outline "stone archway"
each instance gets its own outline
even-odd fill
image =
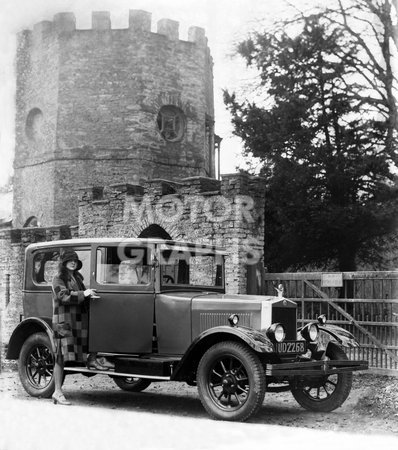
[[[140,233],[138,237],[141,238],[159,238],[168,240],[172,240],[171,236],[169,235],[165,229],[160,226],[156,224],[151,224]]]
[[[40,224],[37,217],[35,216],[30,216],[25,222],[23,226],[24,228],[33,227],[39,227],[40,225]]]

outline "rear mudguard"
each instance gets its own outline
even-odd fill
[[[184,379],[186,374],[192,370],[206,350],[216,343],[229,340],[240,341],[246,344],[258,353],[274,353],[274,347],[272,343],[264,333],[250,328],[239,326],[235,327],[229,326],[220,326],[208,329],[203,332],[194,340],[185,353],[175,370],[172,377],[173,380],[179,380]]]
[[[329,342],[334,342],[344,347],[348,348],[352,348],[359,347],[359,343],[358,343],[353,335],[348,331],[338,326],[329,324],[325,325],[318,325],[319,331],[318,337],[316,342],[318,350],[324,349],[328,346]],[[302,328],[298,329],[298,338],[302,339],[300,332]]]
[[[29,336],[35,333],[41,332],[45,332],[48,336],[50,340],[52,346],[53,352],[55,348],[54,335],[51,325],[51,320],[47,318],[30,317],[20,322],[13,332],[10,338],[7,350],[6,359],[14,360],[19,358],[19,354],[23,344]]]

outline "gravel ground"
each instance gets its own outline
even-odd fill
[[[349,397],[342,407],[330,413],[316,413],[304,410],[298,405],[289,392],[281,393],[268,393],[258,414],[249,421],[255,424],[267,424],[345,432],[398,435],[398,378],[372,375],[365,373],[355,373],[353,387]],[[169,382],[153,383],[143,393],[129,393],[121,391],[109,377],[101,375],[88,378],[81,375],[71,375],[66,377],[64,392],[74,405],[95,406],[110,410],[127,410],[137,412],[147,412],[159,415],[199,418],[208,418],[200,402],[196,388],[182,383]],[[3,371],[0,375],[0,397],[20,399],[35,401],[52,402],[45,399],[35,399],[28,396],[20,385],[17,372]]]

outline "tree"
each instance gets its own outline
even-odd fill
[[[356,68],[347,62],[359,59],[362,50],[356,41],[347,38],[346,30],[337,26],[331,26],[317,14],[302,18],[300,34],[293,35],[283,28],[270,32],[255,33],[239,45],[238,51],[246,60],[248,65],[258,68],[260,100],[239,102],[236,95],[224,91],[224,100],[232,114],[235,134],[242,138],[246,155],[258,157],[263,163],[263,173],[267,177],[266,207],[265,259],[269,269],[275,271],[300,268],[310,265],[324,265],[344,271],[355,270],[358,259],[365,262],[380,260],[386,235],[395,228],[398,208],[396,179],[391,171],[392,151],[388,153],[385,146],[386,124],[373,112],[374,99],[368,90],[364,96],[358,83]]]
[[[349,55],[343,46],[336,55],[353,68],[358,79],[355,95],[359,101],[365,99],[368,109],[379,116],[379,122],[385,133],[384,146],[384,151],[391,156],[395,166],[398,162],[397,141],[398,120],[397,107],[397,80],[394,69],[394,59],[396,59],[398,48],[398,4],[397,0],[337,0],[334,7],[330,7],[318,13],[318,17],[328,23],[332,28],[336,27],[344,32],[348,41],[354,42],[359,51],[356,55]]]

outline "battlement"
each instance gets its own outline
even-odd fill
[[[254,198],[263,196],[265,187],[265,179],[261,177],[249,175],[245,173],[222,174],[221,181],[213,178],[198,176],[183,178],[179,182],[163,179],[152,179],[144,181],[143,184],[119,183],[106,186],[88,186],[79,188],[80,196],[80,206],[87,205],[87,203],[92,203],[100,205],[129,197],[143,197],[144,195],[159,196],[164,196],[172,194],[181,195],[249,195]]]
[[[166,37],[172,41],[180,41],[190,42],[202,46],[207,46],[207,41],[204,28],[193,26],[188,29],[188,35],[186,40],[180,38],[179,33],[179,22],[165,18],[159,20],[156,25],[156,31],[152,32],[152,20],[151,13],[141,10],[129,10],[129,24],[127,29],[113,28],[109,11],[96,11],[92,12],[92,27],[88,31],[87,29],[81,30],[76,28],[76,18],[73,12],[63,12],[55,14],[52,21],[43,21],[38,23],[33,26],[33,39],[41,39],[53,33],[60,35],[67,35],[75,32],[86,31],[103,32],[115,30],[125,30],[134,33],[148,33],[161,35]],[[27,30],[23,30],[22,35],[26,35]]]

